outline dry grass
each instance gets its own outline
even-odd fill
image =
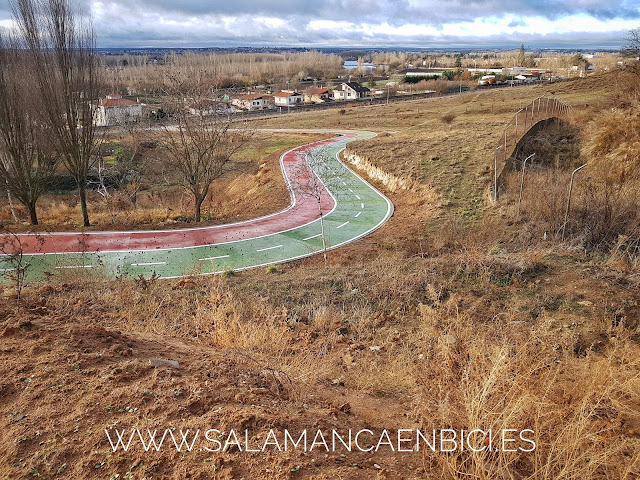
[[[222,355],[243,359],[278,378],[278,394],[304,403],[330,385],[345,384],[343,392],[355,408],[357,399],[382,399],[389,416],[405,414],[409,403],[421,429],[532,429],[537,448],[534,453],[484,452],[427,453],[423,462],[426,476],[452,479],[472,475],[482,478],[633,478],[640,466],[633,454],[640,446],[637,392],[640,387],[640,348],[623,316],[632,318],[638,293],[614,286],[598,287],[577,265],[568,270],[587,284],[586,297],[593,300],[594,291],[608,291],[615,303],[577,311],[574,283],[552,258],[501,252],[492,248],[492,235],[468,233],[450,253],[436,258],[407,257],[407,252],[379,249],[376,258],[352,258],[358,247],[332,254],[332,268],[310,259],[296,265],[284,265],[274,273],[261,270],[228,276],[192,278],[175,281],[135,279],[103,280],[91,272],[65,277],[62,286],[31,285],[26,299],[42,299],[57,318],[90,319],[109,330],[193,341]],[[561,276],[557,285],[538,283],[548,276]],[[377,232],[372,239],[380,246],[389,232]],[[495,224],[485,224],[482,231],[495,231]]]
[[[640,179],[640,118],[637,113],[640,103],[636,101],[624,109],[614,108],[610,111],[602,113],[593,123],[588,132],[584,148],[584,156],[589,159],[591,168],[596,174],[605,178],[623,183],[627,178]]]
[[[513,478],[551,479],[606,478],[631,479],[640,472],[640,463],[635,453],[640,447],[640,442],[630,425],[636,425],[640,418],[634,393],[640,388],[640,361],[638,345],[630,340],[628,331],[620,326],[605,329],[609,346],[603,354],[587,353],[585,357],[576,356],[576,337],[571,331],[554,328],[544,316],[534,324],[497,319],[481,324],[458,308],[458,298],[452,297],[446,302],[434,301],[432,306],[421,308],[424,358],[414,374],[421,387],[416,408],[427,431],[445,426],[456,430],[475,428],[493,432],[492,450],[502,450],[499,434],[503,429],[532,430],[528,437],[536,442],[535,453],[492,451],[472,452],[468,450],[445,455],[427,455],[430,471],[441,478],[458,478],[462,475],[480,479]],[[507,448],[531,448],[521,441],[511,444]],[[474,448],[482,448],[486,437],[476,438]]]

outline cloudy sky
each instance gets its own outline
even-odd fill
[[[557,47],[574,48],[621,47],[630,28],[640,28],[640,0],[438,0],[178,0],[78,0],[78,5],[92,16],[100,47],[264,46],[361,47],[458,47],[479,48],[491,46],[518,46],[522,43],[531,48]],[[9,26],[11,16],[8,0],[0,0],[0,26]]]

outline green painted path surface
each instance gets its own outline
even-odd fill
[[[251,268],[293,260],[322,252],[321,223],[319,219],[307,224],[280,232],[243,240],[204,246],[135,251],[37,254],[24,256],[24,262],[29,264],[28,279],[52,274],[77,271],[86,269],[99,270],[110,276],[140,276],[149,277],[154,274],[162,278],[210,274]],[[324,216],[325,236],[328,249],[333,249],[363,237],[377,229],[389,219],[393,212],[392,203],[383,195],[358,175],[345,166],[338,158],[338,153],[345,148],[346,143],[356,138],[341,137],[338,141],[318,148],[326,166],[314,169],[337,203],[335,208]],[[5,257],[0,257],[0,273],[10,273],[14,265]],[[370,138],[375,135],[368,132],[348,132],[357,134],[357,139]],[[317,201],[310,198],[305,199],[297,198],[296,201]]]

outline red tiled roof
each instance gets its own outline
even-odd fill
[[[244,94],[246,95],[241,95],[234,97],[235,99],[242,100],[250,101],[253,100],[262,99],[264,95],[256,94]]]
[[[282,91],[274,95],[274,97],[282,97],[284,98],[296,95],[299,96],[301,96],[301,94],[296,92],[286,92]]]
[[[309,94],[310,95],[319,95],[327,93],[330,91],[326,88],[317,87],[313,87],[306,90],[305,93]]]

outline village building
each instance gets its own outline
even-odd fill
[[[304,99],[305,103],[323,103],[331,100],[332,91],[326,88],[318,87],[308,88],[304,93]]]
[[[212,101],[203,104],[195,105],[190,105],[188,108],[189,113],[192,115],[207,115],[222,114],[235,113],[236,109],[234,106],[227,102],[223,101]]]
[[[95,108],[94,117],[94,124],[97,126],[104,126],[121,125],[126,123],[137,122],[142,118],[142,104],[136,101],[125,99],[120,94],[110,94],[98,102]]]
[[[304,102],[304,95],[300,93],[293,91],[282,91],[274,95],[274,102],[276,106],[283,106],[288,107],[297,105]]]
[[[231,104],[243,110],[253,111],[258,110],[263,110],[268,108],[268,103],[266,97],[262,95],[256,94],[244,94],[232,98]]]
[[[341,84],[340,89],[334,89],[333,92],[334,98],[338,100],[352,100],[362,98],[366,98],[369,94],[370,90],[356,82],[345,82]]]

